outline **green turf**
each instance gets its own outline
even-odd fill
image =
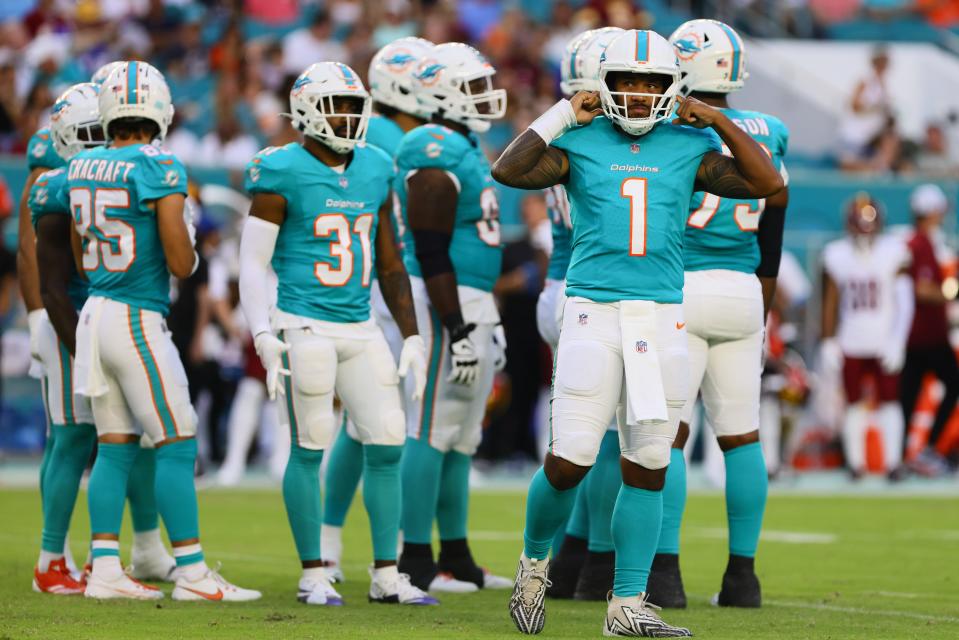
[[[953,498],[772,496],[767,513],[765,540],[761,543],[758,570],[764,587],[765,607],[757,611],[721,610],[707,605],[708,596],[717,589],[726,558],[722,496],[704,495],[690,497],[684,531],[682,564],[691,608],[664,614],[667,620],[691,627],[697,637],[722,639],[865,638],[959,638],[959,501]],[[294,598],[298,569],[280,495],[273,491],[209,491],[201,494],[201,527],[208,561],[222,561],[226,578],[266,593],[262,601],[247,604],[100,602],[31,593],[29,584],[40,538],[39,502],[35,491],[2,489],[0,495],[0,638],[149,638],[165,640],[175,638],[518,638],[507,613],[505,591],[443,597],[442,607],[418,608],[366,604],[368,537],[363,509],[354,509],[347,527],[345,568],[348,580],[342,591],[348,605],[337,609],[299,605]],[[519,551],[524,499],[516,493],[478,493],[472,500],[472,547],[478,560],[497,572],[511,577]],[[601,637],[603,604],[548,602],[545,638]],[[81,495],[71,541],[79,557],[87,531],[85,497]]]

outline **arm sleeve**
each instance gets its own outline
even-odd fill
[[[269,268],[279,231],[279,226],[259,218],[251,216],[247,218],[241,238],[240,257],[239,294],[242,308],[253,336],[270,331],[270,288]]]
[[[765,278],[777,278],[781,261],[785,214],[785,209],[781,207],[768,207],[761,216],[757,235],[757,240],[760,251],[760,263],[756,270],[756,275]]]

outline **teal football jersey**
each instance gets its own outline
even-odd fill
[[[67,170],[62,167],[41,174],[35,182],[30,191],[28,204],[31,212],[31,220],[35,230],[41,217],[48,215],[70,216],[70,206],[67,191],[65,187],[67,180]],[[68,283],[68,294],[76,309],[81,309],[88,296],[88,282],[75,272]]]
[[[65,166],[66,162],[58,155],[53,146],[49,128],[41,128],[32,136],[28,142],[27,151],[27,161],[28,167],[31,171],[39,167],[50,169],[58,168]]]
[[[415,253],[415,241],[408,225],[406,178],[411,173],[422,168],[436,168],[444,170],[455,179],[459,192],[452,238],[449,250],[458,284],[491,292],[500,273],[502,252],[500,240],[499,209],[496,191],[490,172],[490,166],[474,134],[466,136],[441,125],[429,124],[412,130],[405,135],[397,153],[398,178],[396,188],[403,216],[401,234],[404,258],[408,272],[416,277],[422,275]]]
[[[291,143],[281,147],[270,147],[257,154],[248,166],[245,175],[245,187],[251,194],[266,193],[281,195],[286,199],[286,217],[281,225],[271,264],[278,277],[278,308],[288,313],[324,321],[347,323],[367,321],[370,316],[370,286],[375,265],[375,237],[380,206],[389,198],[393,177],[393,163],[384,151],[369,145],[357,146],[344,173],[338,173],[315,157],[299,143]]]
[[[696,192],[691,200],[685,235],[685,270],[690,271],[713,269],[724,269],[753,273],[760,263],[760,252],[756,237],[760,218],[765,206],[765,200],[740,200],[724,198],[703,192]],[[724,113],[738,126],[756,140],[770,155],[777,169],[781,170],[788,143],[788,129],[778,118],[758,112],[733,109],[723,109]]]
[[[171,154],[148,143],[120,147],[103,147],[82,151],[69,162],[66,187],[69,191],[69,202],[75,225],[83,241],[82,265],[89,282],[89,295],[104,297],[166,315],[169,307],[170,277],[152,202],[172,194],[187,194],[187,176],[183,164]]]
[[[718,136],[712,131],[661,123],[644,135],[634,138],[615,128],[606,117],[598,117],[589,125],[571,130],[551,144],[565,151],[569,159],[570,171],[566,189],[571,205],[571,218],[573,226],[572,253],[566,279],[568,296],[579,296],[598,302],[614,302],[624,300],[649,300],[660,303],[682,303],[683,275],[683,237],[685,221],[697,171],[704,154],[722,149]]]
[[[392,158],[394,158],[404,135],[403,129],[392,120],[379,114],[374,114],[369,121],[366,137],[366,142],[383,150]]]
[[[555,185],[544,192],[551,223],[552,241],[553,245],[547,270],[546,278],[552,280],[561,280],[565,279],[569,264],[571,255],[572,234],[569,202],[565,190],[562,185]]]

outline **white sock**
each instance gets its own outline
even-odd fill
[[[324,561],[330,562],[337,566],[340,565],[342,554],[342,527],[322,524],[320,534],[321,538],[320,545],[322,551],[321,555]]]
[[[64,542],[63,554],[68,571],[75,572],[79,570],[76,565],[71,551],[69,542],[69,538],[67,537]]]
[[[882,403],[877,411],[877,421],[882,433],[885,471],[890,472],[896,469],[902,462],[902,444],[905,425],[904,417],[899,404],[892,402]]]
[[[178,572],[189,581],[194,582],[200,580],[205,576],[209,569],[204,560],[183,565],[178,564]],[[187,545],[173,548],[173,555],[177,559],[203,552],[200,543]]]
[[[50,563],[63,557],[63,553],[57,553],[41,550],[38,562],[38,568],[41,573],[48,571]]]
[[[161,536],[159,527],[155,529],[139,532],[134,532],[134,536],[132,550],[134,554],[146,554],[156,552],[161,552],[166,553]]]
[[[863,472],[865,467],[865,434],[868,418],[868,412],[863,402],[848,406],[844,422],[842,435],[843,449],[848,467],[855,472]]]
[[[313,567],[311,568],[304,568],[302,574],[301,581],[307,581],[314,582],[328,579],[324,567]]]
[[[397,565],[386,566],[378,568],[374,568],[372,576],[373,580],[379,582],[392,584],[398,580],[398,569]]]
[[[101,578],[109,580],[118,578],[123,575],[123,570],[118,553],[117,555],[105,555],[93,558],[92,564],[94,574]],[[102,550],[119,550],[119,542],[115,540],[92,540],[92,550],[104,549]]]

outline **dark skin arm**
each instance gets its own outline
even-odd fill
[[[456,208],[459,194],[454,183],[443,170],[434,168],[420,169],[408,181],[408,206],[407,211],[410,227],[414,234],[418,231],[433,232],[452,236]],[[438,313],[445,326],[452,328],[463,322],[459,303],[455,273],[450,271],[425,278],[426,289],[431,303]]]
[[[76,271],[71,244],[71,234],[72,222],[70,217],[65,215],[46,215],[39,219],[36,235],[36,256],[39,273],[40,292],[43,304],[60,341],[66,346],[71,355],[75,355],[75,338],[78,316],[68,293],[70,279]]]
[[[784,219],[789,197],[787,186],[777,194],[767,199],[765,210],[761,219],[759,232],[761,235],[765,231],[763,221],[770,222],[774,218]],[[777,276],[764,277],[760,275],[759,279],[761,283],[765,318],[769,314],[775,295],[777,283]],[[781,225],[775,225],[780,235],[779,240],[780,246],[782,239],[782,229]]]
[[[37,167],[29,173],[19,204],[17,267],[17,273],[21,294],[28,312],[40,309],[44,306],[40,291],[40,284],[35,244],[36,240],[35,233],[31,223],[31,213],[28,205],[30,190],[40,175],[50,169],[43,167]]]
[[[838,322],[839,298],[839,290],[833,279],[824,271],[823,276],[822,328],[822,339],[830,338],[835,336]]]
[[[415,314],[409,278],[399,251],[396,245],[391,218],[392,212],[392,197],[388,197],[380,207],[376,241],[376,268],[382,294],[404,338],[418,334],[418,329]]]
[[[70,242],[74,264],[76,272],[80,274],[83,279],[87,280],[86,274],[83,268],[82,261],[83,248],[82,239],[77,230],[74,224],[70,224]]]

